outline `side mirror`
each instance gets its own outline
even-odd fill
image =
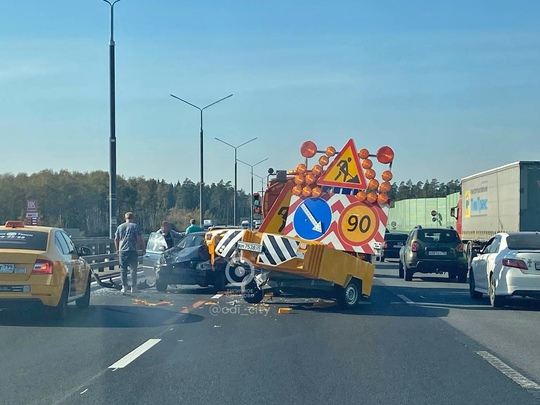
[[[80,248],[79,246],[78,252],[79,256],[89,256],[93,254],[93,252],[90,248],[85,246],[81,246]]]

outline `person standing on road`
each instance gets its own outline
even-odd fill
[[[183,238],[184,234],[180,233],[176,231],[172,230],[171,225],[168,221],[164,221],[161,223],[161,227],[156,233],[163,236],[165,240],[167,245],[167,249],[171,248],[175,245],[174,240],[179,240]]]
[[[139,247],[145,255],[146,251],[145,244],[139,227],[134,221],[134,214],[128,211],[125,215],[125,223],[119,225],[116,231],[114,240],[116,249],[119,255],[119,261],[121,269],[122,289],[122,293],[127,293],[128,289],[128,279],[127,281],[128,270],[131,270],[131,293],[135,293],[137,284],[138,256],[137,248]]]
[[[196,223],[195,219],[191,219],[190,222],[190,226],[187,227],[185,233],[186,235],[193,232],[198,232],[203,230],[203,229],[196,225]]]

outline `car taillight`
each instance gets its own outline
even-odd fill
[[[526,264],[523,260],[517,259],[509,259],[505,258],[502,262],[503,266],[516,268],[520,269],[527,270],[528,268]]]
[[[411,246],[411,250],[414,252],[417,252],[419,247],[419,246],[417,242],[413,242]]]
[[[457,247],[457,251],[461,253],[461,251],[462,253],[464,248],[463,244],[464,243],[459,243]]]
[[[53,272],[53,262],[45,260],[36,260],[32,272],[32,274],[52,274]]]
[[[387,248],[387,244],[385,241],[383,244],[383,248],[386,249]]]

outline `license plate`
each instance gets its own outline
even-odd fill
[[[0,264],[0,273],[13,273],[15,268],[15,265],[13,264]]]
[[[447,254],[447,252],[441,251],[430,251],[429,250],[428,255],[433,256],[446,256]]]
[[[540,262],[535,262],[535,268],[536,270],[540,270]]]
[[[251,243],[242,242],[238,242],[238,249],[250,251],[260,253],[262,252],[262,246],[261,244]]]
[[[12,286],[0,286],[0,292],[30,292],[30,290],[31,290],[29,285],[14,285]]]

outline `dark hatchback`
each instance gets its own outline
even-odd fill
[[[401,248],[405,243],[408,237],[407,233],[390,232],[385,234],[380,256],[380,261],[383,262],[388,258],[395,259],[399,259],[399,253]]]
[[[206,232],[194,232],[184,236],[179,243],[172,248],[162,252],[159,259],[155,265],[155,286],[158,291],[166,291],[168,285],[198,285],[202,287],[206,287],[212,285],[219,289],[223,289],[225,284],[225,279],[223,271],[215,271],[213,267],[209,262],[210,258],[208,247],[205,241]]]

